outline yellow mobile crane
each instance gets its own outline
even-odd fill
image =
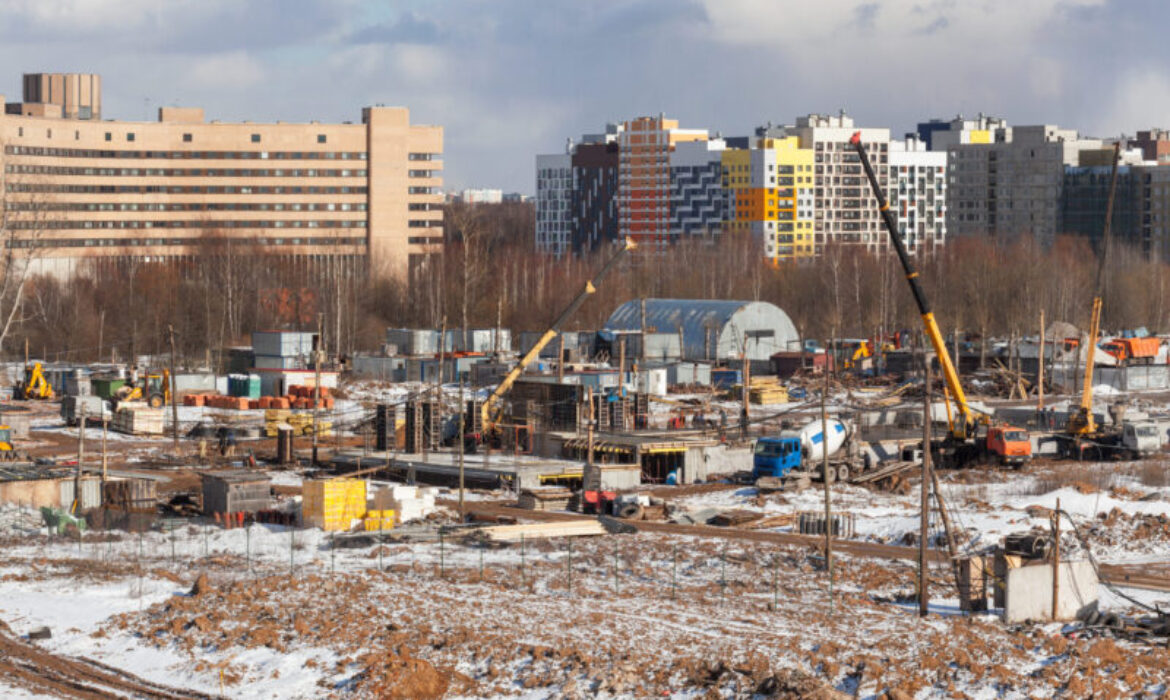
[[[536,343],[507,374],[481,407],[484,441],[498,434],[498,424],[502,411],[500,404],[501,398],[508,393],[516,381],[541,352],[559,333],[562,325],[580,308],[589,296],[596,292],[597,288],[623,255],[636,247],[632,240],[627,239],[622,246],[605,264],[592,280],[587,281],[583,289],[561,313]]]
[[[1031,459],[1032,454],[1031,441],[1025,430],[1008,425],[992,424],[990,417],[970,407],[936,321],[918,279],[919,275],[911,263],[904,243],[898,233],[886,199],[860,139],[860,132],[856,132],[850,141],[857,154],[878,204],[883,222],[903,269],[924,324],[926,334],[933,348],[944,375],[947,390],[957,406],[959,415],[953,417],[948,404],[948,435],[939,443],[932,446],[941,464],[958,467],[990,459],[1006,464],[1020,465]]]

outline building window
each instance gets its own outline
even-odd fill
[[[135,133],[131,132],[128,132],[126,136],[128,142],[135,142]]]
[[[254,143],[259,143],[261,140],[261,136],[257,133],[253,133],[255,134],[251,134],[251,142]]]
[[[79,130],[75,130],[75,140],[79,140],[80,136],[80,134]]]
[[[47,138],[50,139],[52,138],[52,129],[48,129],[46,130],[47,134]]]
[[[19,137],[23,137],[23,127],[18,127],[18,135]]]
[[[182,138],[183,142],[188,143],[192,142],[192,134],[190,133],[183,133]]]
[[[318,134],[317,137],[317,143],[322,144],[326,143],[327,139],[326,134]]]

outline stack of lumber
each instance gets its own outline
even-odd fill
[[[119,406],[113,417],[110,427],[117,432],[134,435],[162,435],[164,431],[164,408],[151,408],[144,405],[124,404]]]
[[[754,404],[775,404],[788,402],[788,392],[786,387],[782,385],[777,377],[752,377],[749,383],[748,390],[750,402]]]
[[[505,525],[482,528],[478,532],[489,541],[498,542],[518,542],[522,539],[530,539],[583,536],[597,536],[606,534],[606,530],[599,521],[592,519],[562,521],[513,525]]]
[[[569,489],[561,488],[553,488],[551,489],[524,489],[518,499],[518,507],[531,510],[548,511],[560,511],[567,510],[573,494]]]
[[[265,411],[265,434],[269,437],[276,437],[279,429],[283,426],[290,427],[295,435],[313,435],[313,418],[312,413],[295,413],[289,409],[270,408]],[[328,436],[332,434],[332,422],[321,419],[316,423],[321,436]]]
[[[349,530],[353,520],[365,517],[367,512],[366,482],[359,479],[339,479],[307,480],[302,483],[302,519],[305,524],[329,531],[342,531]]]

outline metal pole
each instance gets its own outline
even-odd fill
[[[314,365],[315,377],[314,392],[312,448],[312,463],[314,467],[318,465],[319,430],[318,421],[321,381],[321,347],[323,343],[322,332],[323,314],[318,314],[317,340],[314,346]]]
[[[173,450],[177,456],[179,449],[179,426],[177,406],[177,384],[176,375],[177,367],[174,329],[172,324],[168,324],[168,329],[171,360],[170,372],[169,373],[172,414],[172,428]],[[163,387],[164,394],[169,387]]]
[[[1053,553],[1052,598],[1051,616],[1054,621],[1058,618],[1059,593],[1060,565],[1060,530],[1061,510],[1060,499],[1058,498],[1053,516],[1054,522],[1054,538]]]
[[[1038,410],[1044,411],[1044,379],[1045,357],[1045,333],[1044,310],[1040,309],[1040,333],[1038,363],[1038,378],[1037,382],[1038,394]]]
[[[589,415],[587,423],[586,464],[583,481],[584,490],[594,490],[601,492],[601,481],[594,465],[594,423],[595,419],[592,387],[586,387],[586,398],[588,405]],[[599,511],[601,505],[600,494],[598,494],[598,505]]]
[[[108,417],[105,413],[104,403],[102,409],[102,472],[103,494],[104,496],[104,485],[107,479],[107,444],[108,422]]]
[[[821,401],[822,447],[822,478],[824,489],[825,537],[825,554],[829,585],[830,609],[832,611],[832,599],[834,583],[832,553],[831,498],[830,469],[828,451],[827,411],[827,397],[829,390],[829,374],[825,371]]]
[[[458,464],[459,495],[458,499],[460,522],[465,522],[465,426],[467,406],[465,401],[464,386],[464,378],[460,374],[459,407],[459,420],[458,441],[459,445]]]
[[[927,563],[927,536],[929,524],[929,503],[931,456],[931,369],[928,355],[924,352],[925,375],[923,427],[923,452],[921,472],[920,517],[920,529],[918,559],[918,597],[920,617],[927,615],[929,597]]]
[[[81,498],[81,478],[83,466],[84,452],[84,440],[86,425],[85,403],[82,403],[80,409],[77,466],[75,472],[74,497],[71,512],[75,512],[80,509],[82,501]]]

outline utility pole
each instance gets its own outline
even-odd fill
[[[1055,505],[1055,509],[1053,516],[1054,538],[1052,564],[1053,569],[1052,582],[1052,597],[1051,618],[1055,621],[1058,616],[1059,584],[1060,574],[1060,528],[1061,512],[1060,499],[1058,498]]]
[[[592,387],[586,387],[586,400],[588,404],[587,439],[587,447],[586,464],[583,479],[583,490],[601,490],[601,481],[594,465],[594,405]]]
[[[833,600],[833,586],[834,582],[832,554],[832,520],[830,474],[828,449],[827,412],[827,397],[830,385],[828,372],[825,371],[821,401],[822,447],[822,479],[824,487],[825,535],[825,557],[829,583],[830,610],[832,610]]]
[[[81,502],[81,479],[84,457],[84,441],[86,426],[85,404],[83,402],[80,407],[79,420],[78,450],[77,463],[75,473],[74,496],[73,508],[70,512],[75,512],[80,508]]]
[[[464,503],[465,487],[465,466],[464,462],[465,452],[465,424],[467,409],[464,393],[464,379],[460,374],[459,403],[459,428],[458,435],[459,451],[458,455],[459,503],[460,522],[465,522],[465,507]]]
[[[1045,358],[1045,333],[1044,310],[1040,309],[1040,333],[1038,363],[1038,379],[1037,383],[1038,391],[1038,410],[1044,411],[1044,380]]]
[[[322,332],[323,324],[323,314],[318,313],[317,339],[314,348],[314,359],[315,373],[313,416],[312,455],[312,463],[314,467],[318,465],[319,431],[319,413],[321,378],[321,360],[323,340]]]
[[[741,440],[747,440],[750,414],[749,403],[749,390],[751,369],[746,350],[747,338],[746,334],[744,335],[741,356],[742,379],[741,394],[740,429]]]
[[[102,459],[101,463],[102,467],[102,478],[103,490],[107,477],[107,444],[108,418],[105,414],[105,409],[103,403],[102,414]]]
[[[177,370],[175,339],[173,324],[168,324],[168,330],[171,360],[169,373],[172,414],[172,427],[173,449],[176,456],[179,454],[179,424],[177,406],[176,374]],[[164,387],[164,391],[168,388],[169,387]]]
[[[928,611],[929,594],[928,587],[929,583],[927,565],[927,537],[929,526],[929,503],[931,459],[931,373],[929,356],[924,353],[925,367],[923,430],[923,449],[921,475],[920,514],[920,527],[918,559],[918,589],[919,615],[925,617]]]

